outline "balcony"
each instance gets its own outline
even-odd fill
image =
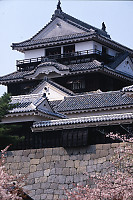
[[[45,61],[45,62],[48,61],[58,62],[65,65],[77,63],[87,62],[93,60],[91,59],[96,59],[102,62],[107,63],[113,61],[113,59],[114,57],[107,54],[103,54],[101,51],[92,49],[93,50],[86,50],[82,51],[72,52],[61,54],[48,55],[47,57],[43,56],[35,58],[26,59],[22,60],[18,60],[16,61],[17,71],[29,71],[33,70],[36,66]]]

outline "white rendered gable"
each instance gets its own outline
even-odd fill
[[[119,65],[116,69],[117,70],[118,70],[125,73],[133,76],[133,64],[130,58],[128,57],[120,64]]]
[[[39,104],[41,105],[38,105],[37,109],[39,109],[41,111],[46,111],[53,112],[46,98],[44,101]]]
[[[62,36],[76,33],[80,33],[84,32],[84,31],[66,22],[59,18],[57,18],[53,21],[44,29],[38,34],[34,37],[34,40],[41,39],[49,38],[54,37]]]
[[[45,94],[49,101],[50,99],[50,101],[57,100],[62,100],[65,98],[63,97],[71,96],[59,89],[47,82],[43,82],[42,84],[35,89],[32,93],[33,94],[40,94],[38,93],[44,94],[45,92]]]

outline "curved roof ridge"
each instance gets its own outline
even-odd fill
[[[110,94],[121,93],[123,92],[120,90],[114,91],[110,91],[104,92],[98,89],[99,90],[93,91],[91,91],[86,93],[78,94],[73,95],[75,96],[65,97],[65,99],[68,98],[74,98],[79,97],[82,96],[80,97],[85,96],[98,95]]]
[[[56,62],[50,61],[47,62],[43,62],[36,67],[37,68],[45,66],[53,66],[57,68],[57,69],[63,71],[61,70],[65,71],[63,70],[67,70],[70,68],[68,67],[67,66]]]

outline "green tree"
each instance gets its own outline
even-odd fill
[[[21,137],[17,136],[17,131],[22,127],[18,125],[3,124],[1,123],[0,126],[0,149],[2,149],[6,146],[10,144],[15,144],[24,139],[24,137]],[[2,119],[7,113],[8,115],[9,110],[13,109],[16,105],[12,105],[11,102],[11,98],[10,94],[6,93],[4,93],[3,96],[0,97],[0,123],[2,120]]]

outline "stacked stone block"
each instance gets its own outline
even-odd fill
[[[109,164],[110,157],[113,153],[115,148],[121,144],[100,144],[96,145],[93,145],[85,147],[77,148],[71,148],[65,149],[61,147],[59,148],[54,148],[38,149],[28,150],[12,151],[8,152],[6,162],[6,167],[9,172],[13,174],[17,173],[22,175],[26,174],[27,176],[26,180],[27,184],[24,188],[28,193],[34,200],[45,200],[45,199],[49,200],[66,199],[65,193],[65,189],[72,189],[73,185],[78,183],[83,185],[88,183],[88,174],[94,174],[101,171],[106,171]]]

